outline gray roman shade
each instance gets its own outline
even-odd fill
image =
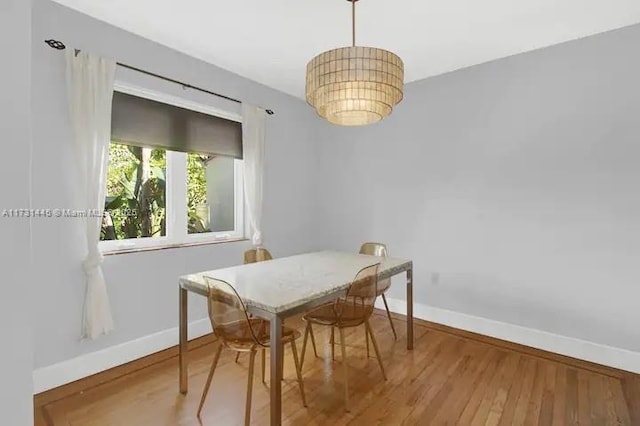
[[[203,153],[238,158],[242,158],[242,132],[241,123],[209,115],[195,111],[131,95],[114,91],[112,109],[111,140],[116,142],[145,147],[160,148],[174,151]]]

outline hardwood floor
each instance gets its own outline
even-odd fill
[[[336,347],[336,361],[332,363],[327,329],[315,328],[320,358],[314,358],[312,349],[307,350],[303,371],[308,408],[303,408],[297,386],[290,349],[286,353],[283,392],[283,423],[291,425],[386,425],[407,424],[432,425],[449,424],[472,425],[640,425],[640,376],[450,328],[417,320],[415,328],[415,350],[406,351],[403,325],[397,324],[398,340],[394,341],[387,319],[382,313],[376,313],[371,322],[380,346],[388,377],[385,383],[373,356],[367,359],[364,347],[364,328],[346,331],[351,413],[344,412],[340,350]],[[214,343],[209,343],[190,350],[189,393],[185,397],[178,393],[177,357],[171,353],[168,358],[80,392],[77,383],[69,395],[55,391],[35,397],[36,425],[234,425],[243,423],[248,357],[244,355],[236,365],[232,351],[223,351],[200,422],[195,415],[204,383],[213,355]],[[256,368],[253,397],[252,424],[269,424],[269,389],[260,382],[259,368]],[[303,327],[301,320],[290,320],[287,325]]]

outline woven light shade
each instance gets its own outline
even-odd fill
[[[348,126],[366,125],[379,121],[390,114],[394,106],[403,99],[404,64],[398,56],[384,49],[356,46],[355,8],[357,0],[348,0],[352,7],[352,46],[339,48],[324,52],[312,59],[307,65],[306,82],[306,98],[308,103],[315,108],[319,115],[334,124]]]
[[[322,53],[311,60],[307,65],[306,84],[306,98],[308,103],[314,107],[319,115],[334,124],[349,126],[365,125],[377,122],[390,114],[394,106],[402,100],[403,94],[404,66],[402,60],[391,52],[381,49],[369,47],[352,46],[335,49]]]

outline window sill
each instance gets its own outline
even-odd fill
[[[249,241],[249,239],[243,237],[241,238],[233,238],[221,240],[216,240],[198,241],[183,243],[171,244],[149,247],[139,247],[120,249],[114,249],[102,251],[103,256],[109,256],[143,252],[164,250],[171,249],[175,249],[198,246],[213,245],[236,242]]]

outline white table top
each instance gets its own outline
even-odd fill
[[[409,260],[331,251],[322,251],[287,257],[261,262],[196,273],[180,277],[180,286],[185,289],[203,295],[209,294],[204,276],[226,281],[233,286],[248,307],[255,307],[270,313],[279,314],[331,294],[346,290],[358,271],[367,266],[380,263],[379,278],[387,278],[410,269],[413,263]]]

